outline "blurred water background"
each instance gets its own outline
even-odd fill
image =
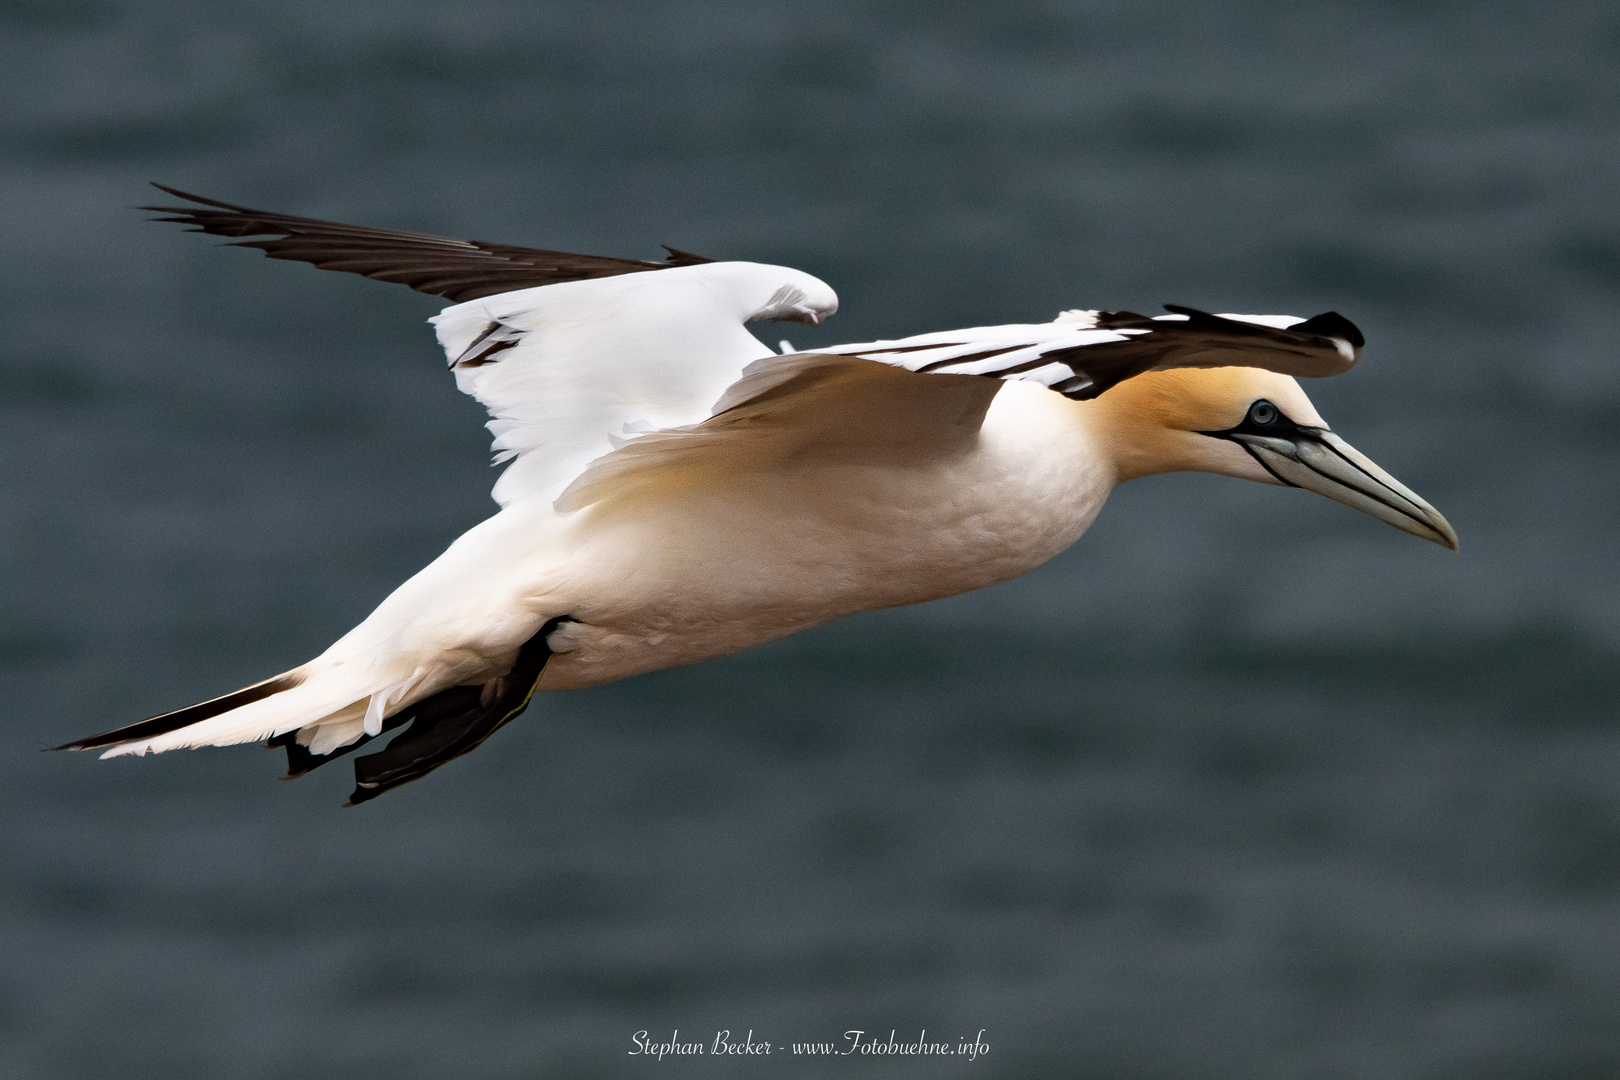
[[[889,1075],[1156,1080],[1590,1080],[1620,1076],[1620,580],[1614,553],[1620,514],[1620,8],[1604,2],[857,3],[0,0],[0,679],[0,1074],[50,1079]],[[1199,475],[1126,486],[1076,548],[1025,580],[944,603],[853,619],[733,658],[542,701],[478,753],[362,809],[346,810],[347,764],[280,785],[281,756],[250,748],[106,763],[37,749],[235,688],[313,656],[492,506],[481,410],[455,393],[424,320],[439,305],[405,289],[264,259],[141,220],[152,179],[270,210],[569,250],[655,258],[658,244],[804,267],[838,288],[844,310],[798,346],[1172,301],[1228,312],[1344,312],[1371,340],[1355,373],[1307,388],[1335,428],[1446,512],[1464,539],[1456,556],[1316,497]],[[722,1027],[779,1044],[860,1030],[986,1037],[978,1062],[650,1060],[628,1055],[635,1031],[708,1039]]]

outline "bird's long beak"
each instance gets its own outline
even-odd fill
[[[1328,429],[1299,426],[1285,436],[1234,431],[1223,434],[1242,445],[1276,478],[1289,485],[1308,489],[1355,508],[1411,534],[1457,551],[1459,544],[1455,530],[1435,508]]]

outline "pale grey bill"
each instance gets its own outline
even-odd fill
[[[1241,442],[1279,477],[1292,484],[1323,495],[1357,509],[1409,533],[1457,551],[1459,547],[1458,536],[1447,520],[1432,506],[1330,430],[1309,428],[1296,440],[1242,433],[1230,436]]]

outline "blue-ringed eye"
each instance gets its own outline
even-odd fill
[[[1251,424],[1257,427],[1269,427],[1276,423],[1280,414],[1276,406],[1265,400],[1261,400],[1254,403],[1249,410],[1248,418]]]

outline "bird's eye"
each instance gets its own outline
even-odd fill
[[[1248,418],[1251,424],[1258,427],[1269,427],[1276,423],[1279,416],[1279,409],[1268,401],[1262,400],[1254,403],[1250,408]]]

